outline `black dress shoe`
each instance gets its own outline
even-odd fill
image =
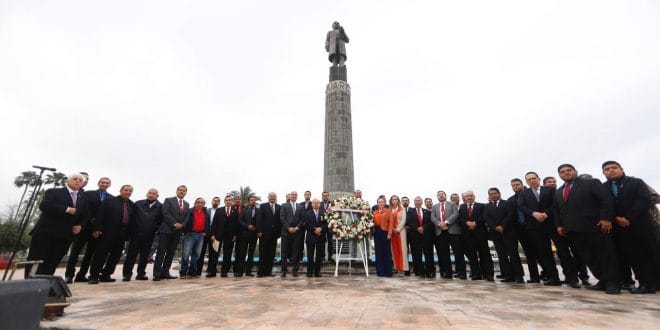
[[[137,275],[135,279],[137,280],[144,281],[148,280],[148,277],[145,275]]]
[[[292,276],[294,277],[298,277],[298,273],[297,272],[293,272]]]
[[[621,289],[619,285],[607,285],[605,291],[606,294],[619,294],[621,293]]]
[[[234,274],[234,277],[243,277],[243,274]]]
[[[629,291],[634,288],[634,284],[628,283],[624,283],[626,284],[622,284],[620,287],[621,290],[625,290]]]
[[[561,286],[562,284],[562,282],[560,280],[556,279],[550,279],[548,280],[543,282],[544,285],[551,286]]]
[[[209,278],[215,277],[218,275],[215,273],[209,273],[204,277]]]
[[[109,276],[105,277],[100,277],[99,280],[100,282],[109,283],[114,282],[117,280],[113,278],[112,278]]]
[[[485,280],[490,281],[494,281],[494,278],[490,276],[487,276],[486,275]]]
[[[407,276],[411,276],[411,275],[410,271],[404,271],[404,275]]]
[[[314,276],[310,273],[308,273],[307,272],[306,277],[312,277]]]
[[[526,281],[522,278],[518,278],[514,281],[519,284],[524,284],[525,282]]]
[[[89,280],[90,279],[83,275],[81,276],[76,276],[74,280],[76,282],[88,282]]]
[[[482,276],[473,276],[472,275],[471,280],[475,281],[473,280],[483,280]]]
[[[527,283],[540,283],[540,279],[529,279],[531,280],[527,280]]]
[[[457,277],[462,280],[467,280],[467,278],[466,274],[459,274]]]
[[[589,286],[590,286],[590,282],[589,282],[588,278],[586,279],[581,279],[581,281],[582,285],[586,287]]]
[[[656,292],[655,289],[652,288],[642,284],[639,287],[630,289],[630,293],[633,294],[653,294]]]
[[[122,279],[123,282],[126,282],[131,281],[131,276],[124,276]]]
[[[73,278],[71,277],[67,277],[66,279],[66,283],[68,284],[72,284],[73,282]]]
[[[97,278],[90,278],[88,282],[90,284],[97,284],[99,283],[99,279]]]
[[[264,276],[261,274],[257,274],[256,278],[257,276],[257,278],[261,278]]]
[[[577,281],[571,281],[567,284],[572,288],[579,289],[581,288],[581,284]]]
[[[602,282],[599,282],[594,285],[589,286],[588,289],[598,291],[605,291],[606,287],[605,286]]]
[[[159,276],[154,276],[153,279],[153,281],[160,281],[161,279],[161,277]]]
[[[280,276],[284,278],[285,276],[286,278],[287,274],[285,271],[283,274],[282,272]]]
[[[319,273],[317,273],[313,275],[315,276],[313,277],[317,277],[318,278],[323,276]]]
[[[220,277],[225,277],[226,278],[228,276],[227,273],[221,273]]]
[[[496,278],[499,279],[506,279],[506,276],[499,274],[501,275],[496,275]]]
[[[246,273],[245,276],[248,277],[252,277],[255,276],[251,273]]]
[[[517,281],[512,278],[505,278],[500,281],[503,283],[510,283],[515,282]]]

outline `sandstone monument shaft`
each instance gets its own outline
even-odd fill
[[[350,195],[354,192],[354,180],[352,134],[351,105],[350,101],[351,91],[350,86],[347,82],[347,70],[344,64],[346,57],[345,45],[348,41],[348,37],[339,23],[335,22],[332,31],[329,31],[326,40],[326,49],[329,53],[329,59],[333,64],[330,68],[329,82],[326,87],[324,157],[324,179],[323,188],[334,198]]]

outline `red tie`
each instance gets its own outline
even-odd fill
[[[472,205],[470,205],[472,204],[468,205],[468,217],[471,221],[472,217]]]
[[[444,203],[445,202],[441,203],[441,220],[444,221],[445,217],[445,208]]]
[[[566,203],[569,197],[571,186],[571,184],[567,183],[566,183],[563,190],[563,201]]]
[[[423,226],[423,219],[421,213],[421,209],[417,209],[417,215],[420,227],[421,226]]]
[[[183,214],[183,206],[182,201],[183,200],[179,199],[179,208],[180,214]]]

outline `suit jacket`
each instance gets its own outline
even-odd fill
[[[295,213],[292,208],[291,203],[284,203],[281,208],[280,219],[282,225],[281,230],[281,234],[283,238],[289,235],[288,228],[291,227],[296,227],[301,231],[304,227],[303,217],[304,213],[304,206],[302,203],[296,205]]]
[[[612,194],[614,201],[614,215],[624,217],[630,221],[630,228],[649,228],[654,226],[654,221],[651,214],[648,210],[654,205],[651,198],[651,194],[646,183],[642,180],[638,178],[627,176],[623,176],[621,179],[617,180],[618,196],[614,197],[612,190],[612,181],[605,181],[602,186]],[[614,228],[619,227],[615,224]]]
[[[458,209],[455,204],[454,204],[449,201],[444,201],[445,213],[445,220],[448,224],[448,230],[449,234],[461,234],[461,226],[457,223],[458,213]],[[438,203],[433,206],[431,213],[431,220],[435,226],[435,232],[436,236],[440,236],[442,231],[440,227],[441,217],[441,205],[442,204]]]
[[[299,204],[304,206],[304,211],[312,210],[312,204],[311,200],[305,205],[306,202],[304,201]]]
[[[468,211],[467,204],[461,204],[459,208],[459,212],[458,221],[462,226],[465,234],[474,234],[485,235],[487,231],[487,228],[484,216],[484,204],[474,202],[472,208],[472,215],[470,218],[468,215]],[[472,230],[468,228],[466,223],[469,219],[476,223],[476,227]]]
[[[154,236],[162,222],[162,204],[156,200],[152,207],[149,206],[149,202],[145,199],[135,202],[134,217],[134,221],[129,223],[129,230],[131,234],[137,235]]]
[[[600,220],[605,220],[612,221],[614,214],[614,203],[611,193],[607,191],[599,181],[595,179],[582,179],[578,178],[572,184],[567,202],[563,201],[563,191],[566,184],[562,185],[555,193],[554,205],[556,226],[563,227],[566,232],[600,232],[600,227],[596,226]]]
[[[520,212],[518,207],[519,201],[519,197],[522,192],[510,196],[507,200],[511,209],[513,217],[512,228],[519,230],[526,228],[526,224],[524,226],[521,222],[521,220],[526,223],[525,217],[521,210]],[[554,212],[553,215],[554,218]]]
[[[258,211],[256,222],[257,229],[257,233],[261,233],[263,238],[267,239],[269,238],[276,239],[280,237],[281,229],[280,216],[281,210],[281,206],[274,202],[275,212],[274,214],[269,202],[265,202],[260,205]]]
[[[327,226],[328,226],[327,222],[323,220],[324,211],[319,207],[318,217],[315,217],[313,209],[305,211],[304,216],[305,227],[307,231],[306,239],[306,243],[310,244],[317,243],[322,243],[326,241],[326,233],[328,229]],[[316,235],[315,230],[320,227],[322,231],[320,236]]]
[[[215,236],[219,240],[220,238],[225,239],[231,239],[239,234],[239,213],[237,209],[233,207],[230,207],[229,217],[228,215],[227,217],[226,206],[221,206],[215,213],[214,219],[212,219],[211,230],[211,235]]]
[[[117,196],[104,201],[98,211],[95,224],[96,230],[101,231],[102,235],[105,239],[125,239],[130,222],[135,222],[135,205],[131,200],[126,200],[128,211],[128,217],[126,225],[122,221],[124,209],[124,201],[121,197]]]
[[[182,224],[185,228],[185,226],[189,220],[189,212],[190,208],[188,202],[184,200],[182,204],[183,204],[183,212],[180,212],[178,202],[178,197],[174,196],[175,197],[166,198],[163,203],[162,211],[163,215],[163,220],[159,228],[158,233],[167,234],[175,233],[174,225],[178,223]],[[180,230],[176,230],[177,232],[181,232],[183,228]]]
[[[93,190],[91,191],[84,191],[84,194],[87,199],[88,203],[88,208],[89,220],[86,225],[84,229],[87,232],[91,232],[97,230],[95,224],[98,212],[103,202],[112,199],[114,196],[106,191],[106,197],[102,202],[100,196],[101,190]]]
[[[505,232],[514,229],[512,228],[514,219],[513,216],[513,210],[510,205],[508,201],[500,199],[497,206],[491,203],[485,204],[484,216],[487,227],[489,231],[493,232],[497,226],[502,226],[505,230]]]
[[[520,193],[518,203],[519,210],[522,211],[525,217],[526,225],[527,229],[532,230],[554,230],[553,209],[553,205],[555,189],[548,186],[541,186],[539,190],[539,198],[538,202],[532,189],[525,189]],[[533,212],[544,212],[549,216],[544,222],[538,222],[532,215]]]
[[[85,226],[89,216],[86,196],[79,191],[77,195],[76,212],[73,216],[66,213],[66,209],[73,206],[73,200],[66,186],[61,188],[53,188],[46,190],[43,200],[39,205],[41,213],[38,221],[31,232],[32,237],[42,235],[60,239],[68,239],[73,235],[72,228],[75,225]]]
[[[249,206],[244,208],[241,216],[239,219],[239,224],[240,228],[239,230],[240,234],[240,238],[249,239],[255,239],[257,232],[256,228],[257,222],[257,216],[259,212],[259,206],[255,205],[251,211]],[[248,228],[249,224],[255,226],[255,230],[250,231]]]
[[[211,226],[210,211],[209,213],[205,207],[203,211],[204,215],[204,232],[207,236],[211,234]],[[190,233],[193,231],[194,219],[194,208],[191,208],[189,212],[189,219],[186,225],[183,229],[184,234]]]
[[[332,201],[325,202],[321,201],[320,208],[321,209],[325,212],[329,206],[334,206],[334,202]]]
[[[406,213],[406,226],[408,226],[410,230],[407,234],[407,239],[410,241],[415,241],[419,242],[425,239],[432,239],[435,235],[435,225],[431,219],[431,212],[425,209],[421,209],[422,217],[422,226],[424,229],[424,234],[422,235],[417,231],[420,225],[417,212],[415,208],[409,208]]]

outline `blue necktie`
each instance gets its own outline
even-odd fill
[[[617,198],[619,193],[619,189],[616,181],[612,181],[611,184],[611,189],[613,194],[615,198]]]
[[[106,197],[106,192],[104,191],[103,190],[100,194],[100,201],[103,202]]]
[[[526,221],[525,220],[524,213],[522,211],[518,210],[518,222],[522,225],[524,225]]]

